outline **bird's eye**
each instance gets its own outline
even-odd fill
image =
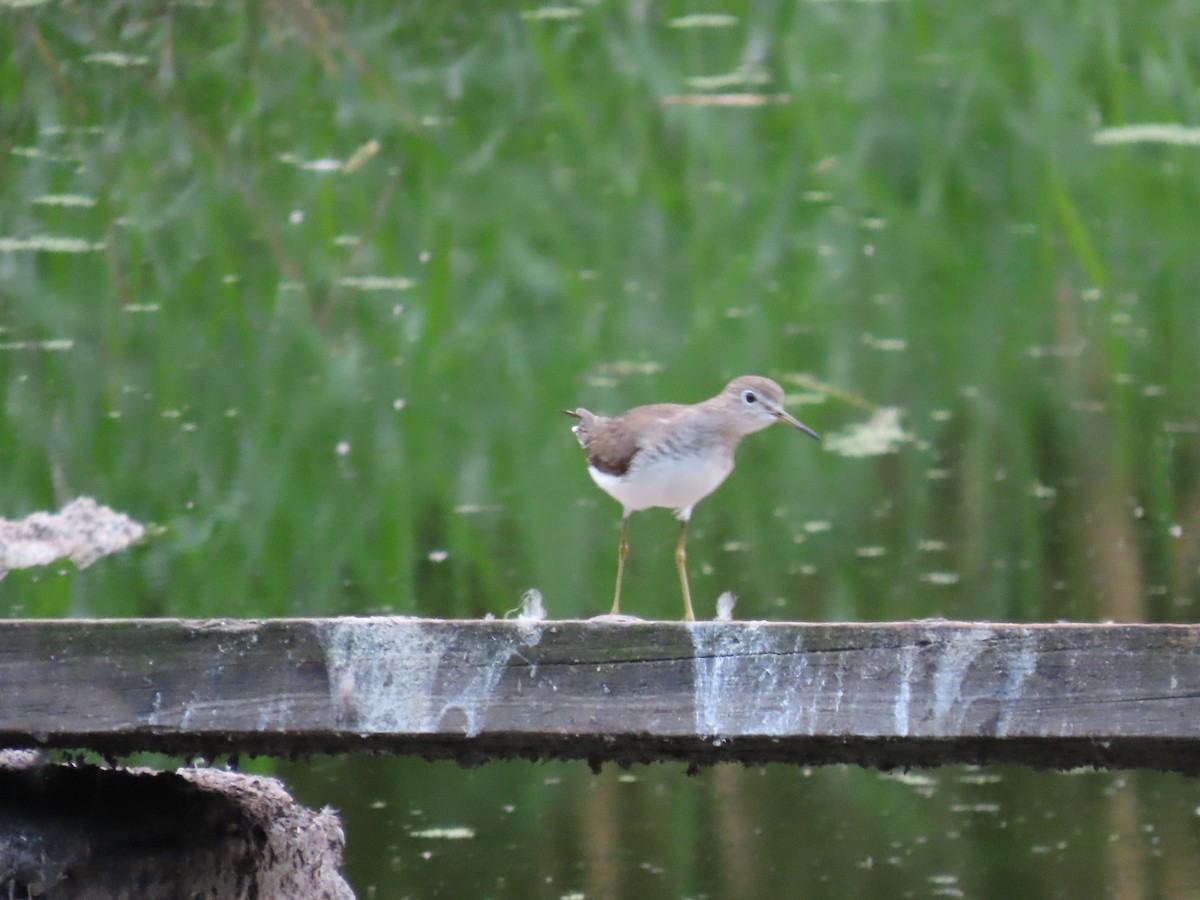
[[[758,398],[754,392],[750,390],[748,390],[743,393],[743,398],[744,402],[748,404],[752,404],[756,403]]]

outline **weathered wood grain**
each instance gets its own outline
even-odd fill
[[[574,758],[625,763],[658,760],[824,763],[847,762],[887,767],[998,760],[1052,767],[1087,765],[1200,771],[1200,625],[1022,625],[926,621],[882,624],[688,623],[593,621],[453,621],[388,618],[259,620],[17,620],[0,622],[0,746],[87,748],[114,755],[143,751],[207,755],[376,751],[478,762],[501,757]]]

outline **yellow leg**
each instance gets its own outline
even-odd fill
[[[623,520],[619,546],[617,576],[613,603],[611,614],[619,614],[619,604],[625,560],[628,552],[628,516],[624,516]]]
[[[694,621],[695,618],[691,602],[686,566],[686,553],[687,519],[682,519],[680,523],[680,531],[675,555],[682,591],[685,611],[684,616],[684,621]]]

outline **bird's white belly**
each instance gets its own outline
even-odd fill
[[[623,505],[626,514],[656,506],[678,510],[688,510],[720,485],[732,470],[732,459],[713,455],[703,455],[686,459],[674,458],[662,459],[637,466],[623,476],[614,476],[589,466],[589,474],[598,486]]]

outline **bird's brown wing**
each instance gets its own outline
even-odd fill
[[[590,423],[583,419],[580,428],[586,425],[586,429],[577,433],[586,451],[589,465],[602,472],[618,477],[626,474],[639,453],[648,442],[652,442],[659,430],[672,420],[683,407],[676,404],[656,404],[634,408],[621,416],[609,419],[594,417]]]

